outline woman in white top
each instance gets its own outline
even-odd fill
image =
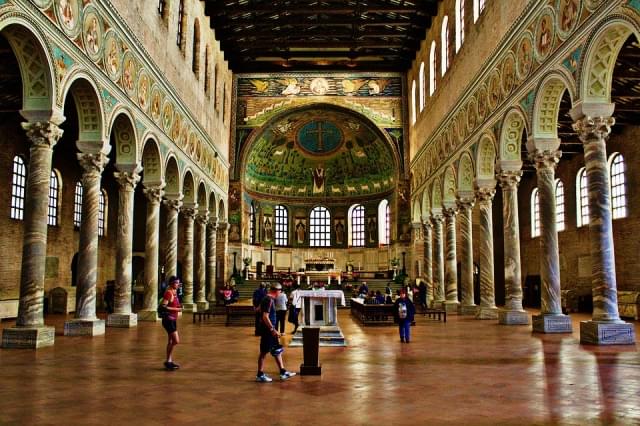
[[[294,329],[292,334],[295,334],[299,325],[298,316],[299,318],[299,313],[302,307],[302,299],[300,296],[300,288],[296,285],[290,296],[291,300],[291,304],[289,316],[288,321],[294,325]]]
[[[276,322],[275,327],[277,331],[279,327],[279,329],[281,334],[284,334],[285,330],[285,321],[287,309],[287,297],[284,292],[280,292],[275,300],[276,318]]]

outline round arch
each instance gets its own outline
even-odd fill
[[[218,209],[218,218],[219,222],[226,222],[226,217],[225,204],[223,199],[221,199],[219,200]]]
[[[422,221],[426,224],[429,219],[430,212],[431,210],[430,199],[428,190],[425,189],[422,194]]]
[[[432,182],[431,195],[431,211],[435,214],[441,213],[442,209],[442,201],[443,203],[442,194],[441,183],[439,178],[437,178]]]
[[[494,181],[495,177],[496,147],[495,139],[492,133],[487,132],[481,135],[480,140],[478,143],[476,155],[476,177],[477,181]]]
[[[143,179],[144,186],[155,186],[163,184],[163,171],[161,165],[161,158],[159,148],[156,140],[152,138],[148,138],[144,143],[142,155]]]
[[[443,206],[448,207],[452,207],[456,205],[456,201],[457,189],[456,181],[457,181],[454,167],[452,166],[448,166],[444,173],[442,184],[442,202]]]
[[[133,165],[138,163],[138,148],[136,130],[130,114],[126,109],[123,109],[112,116],[112,120],[110,124],[110,138],[113,142],[115,157],[115,163],[116,167]]]
[[[197,201],[199,208],[201,212],[208,212],[208,203],[207,190],[204,182],[201,180],[198,186],[197,193]]]
[[[470,152],[464,152],[461,156],[458,165],[458,193],[473,193],[474,175],[475,174],[473,161]]]
[[[216,193],[212,191],[209,195],[209,199],[208,203],[210,216],[210,220],[215,220],[217,217],[217,202],[215,194]]]
[[[506,113],[501,126],[500,135],[500,144],[499,157],[502,166],[509,165],[513,168],[519,170],[522,164],[521,155],[521,144],[523,132],[527,130],[527,125],[526,118],[522,111],[517,107],[511,109]]]
[[[108,141],[108,137],[103,122],[103,109],[97,85],[91,76],[82,71],[77,71],[70,75],[65,86],[62,91],[63,104],[69,94],[72,96],[77,110],[79,131],[77,145],[78,149],[82,152],[94,153],[101,152],[107,155],[111,149]]]
[[[182,193],[184,197],[183,200],[184,205],[191,206],[195,205],[197,200],[196,197],[196,191],[194,178],[192,173],[190,169],[187,169],[184,173],[182,181]]]
[[[560,106],[565,90],[568,90],[572,101],[575,99],[575,82],[563,74],[557,71],[552,71],[543,78],[537,87],[533,110],[533,116],[531,134],[534,139],[539,138],[550,138],[557,139],[557,135],[558,117]]]
[[[167,158],[165,165],[165,179],[166,183],[165,190],[165,194],[177,197],[181,196],[181,181],[180,176],[179,169],[176,157],[171,153]]]

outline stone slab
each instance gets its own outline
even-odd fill
[[[153,322],[160,321],[161,319],[158,315],[157,311],[155,310],[150,310],[148,311],[142,310],[137,312],[138,321],[144,321]]]
[[[635,344],[635,332],[634,325],[629,323],[623,322],[609,323],[611,322],[583,321],[580,324],[580,342],[583,344],[606,345],[628,345]]]
[[[137,314],[133,313],[127,314],[114,314],[116,313],[108,315],[106,327],[129,328],[136,327],[138,322],[138,318]]]
[[[344,347],[348,346],[344,336],[341,330],[338,326],[320,326],[319,346],[323,347]],[[296,332],[288,346],[291,347],[303,347],[303,335],[302,331],[304,327],[300,327]]]
[[[497,320],[499,316],[498,313],[498,308],[496,307],[493,308],[479,307],[476,313],[475,318],[479,320]]]
[[[7,328],[3,329],[2,338],[2,348],[35,349],[54,345],[55,335],[55,327],[45,326],[41,327],[25,328],[19,327]]]
[[[572,325],[571,318],[567,315],[534,315],[532,318],[533,328],[533,332],[546,333],[572,333]]]
[[[446,311],[448,315],[457,314],[459,313],[459,310],[460,302],[456,301],[446,301],[444,302],[443,303],[443,310],[445,310]]]
[[[528,325],[530,320],[526,311],[506,310],[498,310],[498,318],[499,324],[504,325]]]
[[[471,315],[475,316],[477,314],[478,310],[479,309],[477,305],[460,305],[459,310],[459,314],[462,315]]]
[[[209,302],[205,302],[197,302],[197,311],[200,312],[208,310],[209,306]]]
[[[89,320],[75,319],[64,322],[64,336],[96,336],[105,334],[105,321],[97,319],[95,320]]]
[[[0,300],[0,319],[9,318],[16,318],[18,314],[19,299],[12,299],[10,300]]]

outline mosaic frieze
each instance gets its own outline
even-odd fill
[[[99,61],[102,57],[103,40],[104,30],[102,20],[96,11],[95,8],[88,6],[84,13],[83,36],[85,50],[88,56],[95,62]]]
[[[576,27],[579,20],[580,4],[580,0],[558,0],[556,6],[557,15],[556,13],[558,35],[560,39],[564,40],[571,34]]]
[[[402,96],[402,85],[400,77],[382,77],[364,76],[360,77],[336,76],[321,76],[294,75],[294,76],[272,77],[258,76],[237,78],[237,97],[270,97],[293,96],[383,96],[397,97]]]
[[[55,0],[55,6],[54,11],[61,28],[69,38],[74,39],[78,36],[81,29],[81,19],[80,12],[82,9],[81,0]]]

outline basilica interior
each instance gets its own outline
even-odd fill
[[[640,420],[640,376],[636,337],[640,329],[640,265],[635,230],[640,230],[636,137],[640,135],[640,2],[631,0],[0,0],[0,183],[0,250],[0,335],[0,424],[186,423],[353,424],[637,424]],[[275,282],[310,292],[337,291],[339,309],[318,314],[303,307],[304,328],[323,321],[340,330],[341,342],[320,338],[321,377],[302,375],[281,383],[259,384],[253,380],[258,349],[251,296],[256,286]],[[169,372],[161,367],[167,343],[157,306],[172,275],[181,279],[178,358],[183,368]],[[365,282],[374,291],[409,289],[417,310],[410,345],[400,343],[390,303],[370,304],[356,297]],[[281,339],[287,368],[298,372],[307,360],[289,323]]]

